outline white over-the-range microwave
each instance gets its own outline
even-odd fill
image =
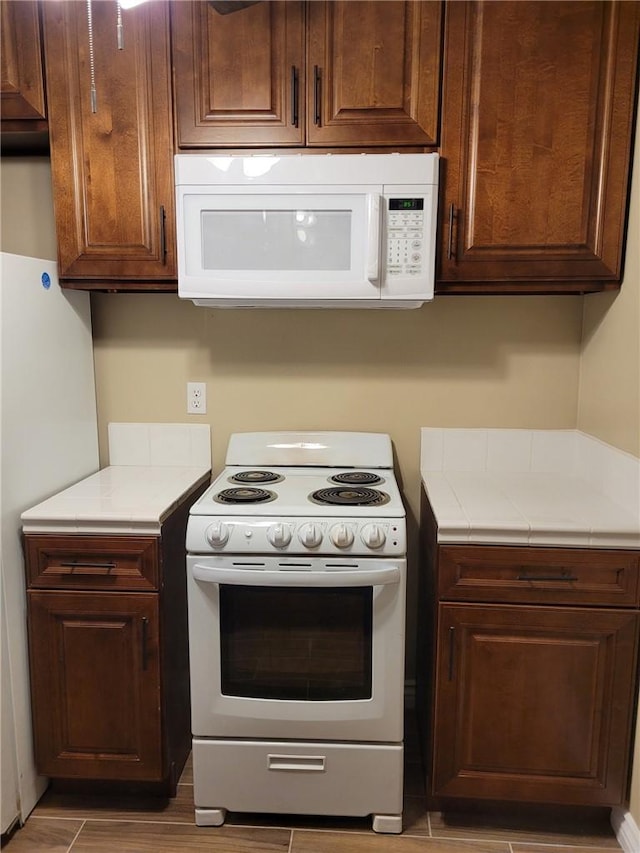
[[[438,154],[295,154],[238,156],[211,153],[175,155],[177,209],[178,295],[199,305],[218,307],[311,307],[414,308],[433,298],[438,188]]]

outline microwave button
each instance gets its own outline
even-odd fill
[[[413,249],[419,249],[423,246],[421,240],[413,240],[412,244],[411,244]]]
[[[416,252],[412,254],[411,259],[414,263],[419,263],[421,260],[421,254]]]

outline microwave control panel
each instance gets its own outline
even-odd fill
[[[387,216],[387,246],[386,273],[391,276],[414,277],[423,275],[424,261],[426,246],[424,197],[392,197],[387,199],[388,203]]]

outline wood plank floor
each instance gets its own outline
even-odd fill
[[[182,775],[176,797],[172,799],[123,796],[87,796],[47,792],[24,826],[2,841],[2,849],[10,853],[192,853],[370,853],[608,853],[621,850],[607,820],[601,817],[590,821],[539,821],[481,815],[452,815],[426,811],[422,775],[418,761],[417,742],[408,719],[406,744],[405,801],[402,836],[389,836],[373,834],[370,819],[228,814],[225,826],[217,828],[196,827],[194,820],[192,767],[189,760]]]

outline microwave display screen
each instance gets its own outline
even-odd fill
[[[424,198],[391,198],[389,201],[389,211],[403,211],[424,210]]]
[[[209,270],[235,270],[314,271],[329,270],[346,271],[351,269],[352,210],[272,209],[220,209],[201,211],[203,268]]]

